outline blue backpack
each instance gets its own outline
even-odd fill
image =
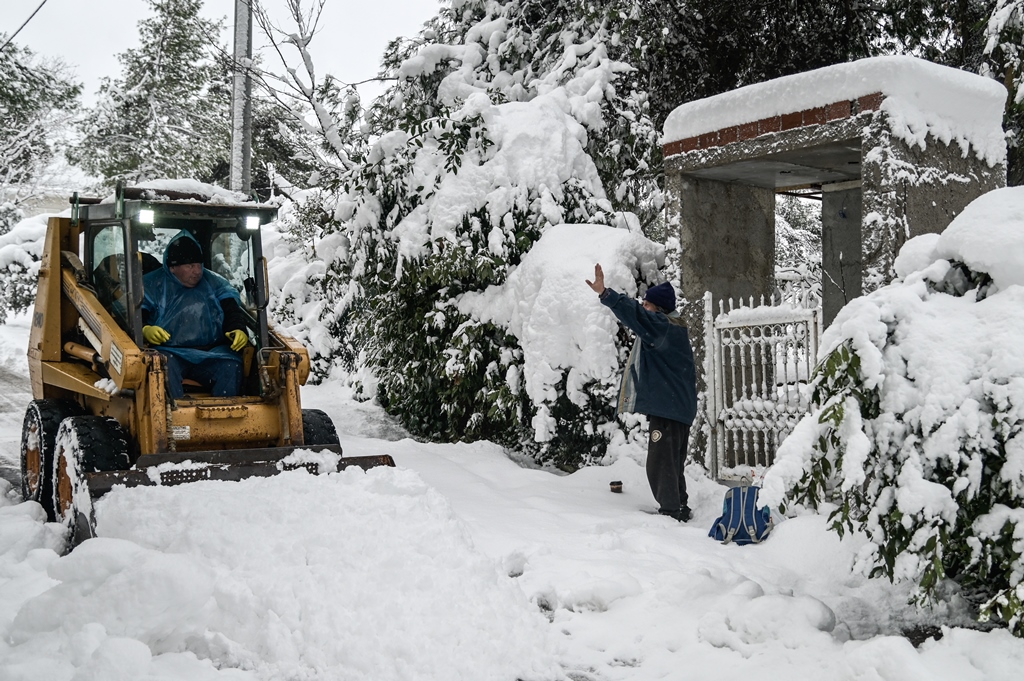
[[[724,544],[735,543],[739,545],[762,542],[769,535],[772,526],[770,510],[767,506],[758,510],[757,505],[759,486],[741,486],[731,488],[726,492],[723,505],[723,514],[714,523],[708,535]]]

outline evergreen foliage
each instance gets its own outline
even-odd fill
[[[820,305],[822,281],[822,234],[820,202],[783,195],[778,195],[776,201],[775,229],[776,233],[775,264],[776,285],[783,300],[804,305]]]
[[[551,221],[551,201],[532,188],[502,216],[481,205],[455,206],[445,226],[433,223],[446,183],[466,168],[484,167],[497,153],[485,108],[534,101],[556,89],[593,84],[594,75],[610,69],[588,110],[572,109],[573,117],[586,128],[587,153],[599,173],[600,188],[577,179],[564,182],[553,202],[558,220],[616,223],[621,213],[634,212],[647,235],[668,242],[661,220],[662,159],[656,130],[672,108],[682,102],[775,77],[866,56],[901,51],[955,56],[957,47],[978,42],[963,16],[925,3],[893,0],[872,5],[726,2],[649,3],[644,0],[622,0],[597,6],[573,1],[461,0],[443,8],[416,39],[394,41],[385,56],[381,77],[397,82],[362,118],[351,93],[327,79],[296,82],[300,100],[315,112],[317,146],[307,156],[318,171],[317,210],[309,210],[294,228],[325,242],[326,268],[312,273],[309,281],[330,304],[321,308],[335,338],[328,353],[354,370],[367,366],[376,374],[365,386],[417,435],[445,440],[484,437],[527,446],[532,405],[510,388],[504,376],[520,367],[515,340],[499,329],[467,319],[454,308],[459,295],[500,283]],[[783,261],[810,260],[811,266],[800,272],[801,285],[817,286],[818,239],[801,226],[781,238]],[[564,433],[574,419],[601,433],[601,419],[589,408],[560,410]],[[287,41],[304,48],[314,31],[307,29]],[[587,446],[582,461],[603,449],[599,443]],[[500,234],[501,249],[490,247],[493,234]],[[791,209],[787,215],[803,223],[804,217]],[[486,95],[486,106],[470,100]],[[558,458],[550,450],[537,456]]]
[[[0,236],[8,234],[14,226],[24,218],[24,213],[11,201],[0,202]]]
[[[40,216],[24,219],[23,212],[11,203],[0,203],[0,324],[6,322],[8,315],[21,313],[31,308],[35,300],[39,265],[41,257],[47,217]]]

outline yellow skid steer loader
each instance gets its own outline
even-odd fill
[[[92,501],[117,485],[168,485],[203,480],[236,480],[301,467],[320,474],[353,465],[365,468],[395,464],[389,455],[344,458],[333,422],[323,411],[301,408],[299,388],[309,376],[309,357],[304,347],[269,323],[267,265],[262,251],[261,228],[276,217],[276,207],[254,203],[224,203],[204,195],[119,186],[112,203],[73,197],[71,218],[50,218],[42,257],[28,352],[33,397],[24,419],[21,454],[23,496],[42,504],[51,519],[68,525],[71,546],[95,534]],[[218,397],[186,379],[184,398],[174,399],[167,389],[167,355],[147,346],[143,333],[144,274],[162,266],[165,245],[184,229],[200,243],[205,267],[220,275],[238,291],[249,342],[241,353],[243,377],[240,396]]]

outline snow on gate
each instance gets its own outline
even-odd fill
[[[744,307],[742,302],[719,300],[719,314],[714,316],[711,292],[705,295],[706,416],[710,429],[708,443],[711,472],[714,479],[751,482],[773,463],[776,449],[810,408],[809,378],[814,368],[822,329],[822,310],[814,301],[787,300],[766,304],[763,297],[756,308],[752,297]]]

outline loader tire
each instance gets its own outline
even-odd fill
[[[21,464],[21,489],[23,498],[27,501],[35,501],[42,505],[50,522],[55,520],[52,483],[55,441],[60,424],[67,417],[80,415],[84,412],[77,403],[60,399],[41,399],[30,402],[25,415],[21,440],[20,460]]]
[[[332,445],[341,444],[336,429],[331,419],[325,412],[315,409],[302,409],[302,415],[304,444],[309,445]]]
[[[53,504],[56,520],[68,528],[67,545],[69,551],[86,539],[95,536],[95,520],[92,501],[86,478],[87,473],[109,470],[127,469],[130,465],[129,461],[127,437],[123,428],[115,420],[100,416],[73,416],[65,419],[61,424],[56,437],[54,453],[53,478]]]

